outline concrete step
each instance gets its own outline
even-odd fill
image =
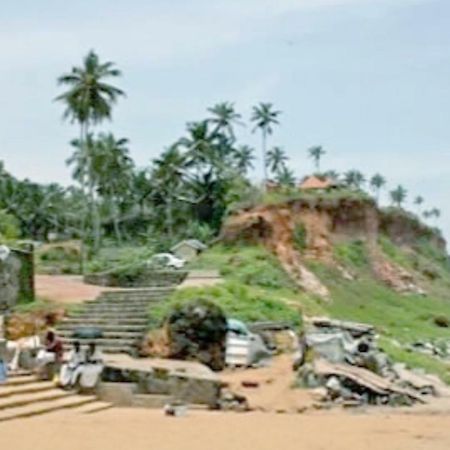
[[[128,295],[142,295],[161,294],[165,294],[174,292],[175,288],[173,287],[151,287],[153,288],[148,287],[148,288],[124,289],[118,289],[109,291],[105,291],[100,294],[102,296]]]
[[[98,346],[99,345],[102,351],[108,347],[112,348],[121,347],[133,347],[139,343],[139,340],[135,339],[125,339],[121,338],[121,339],[108,338],[88,339],[84,339],[76,338],[78,339],[62,337],[62,341],[65,346],[70,346],[75,341],[79,341],[83,346],[91,342],[95,342]]]
[[[7,385],[0,386],[0,400],[7,397],[11,397],[15,395],[22,394],[28,394],[48,391],[54,389],[55,387],[54,383],[50,382],[39,382],[34,377],[34,382],[25,383],[16,385],[12,384],[12,385],[7,384]]]
[[[131,306],[123,306],[99,305],[92,305],[78,312],[85,314],[87,313],[92,314],[101,314],[105,313],[110,314],[143,314],[147,314],[148,306],[141,307]]]
[[[124,325],[106,324],[102,323],[95,326],[99,329],[104,333],[109,332],[132,332],[145,333],[147,327],[143,324],[139,325],[130,324],[132,325]],[[83,328],[83,324],[79,323],[63,323],[57,327],[59,333],[64,332],[73,332],[79,328]],[[88,325],[85,327],[89,327],[92,325]]]
[[[121,311],[91,311],[86,310],[70,314],[69,318],[87,318],[91,317],[95,318],[106,319],[110,318],[113,319],[142,319],[146,317],[146,312],[140,311],[131,312]]]
[[[129,339],[138,340],[142,338],[145,334],[143,330],[139,331],[120,331],[122,330],[104,331],[102,329],[102,338],[107,339],[113,339],[117,338],[122,339]],[[65,330],[58,328],[58,335],[64,338],[74,338],[73,333],[74,335],[74,330]]]
[[[113,404],[107,402],[99,401],[93,401],[95,402],[85,404],[81,406],[76,408],[76,413],[85,414],[90,414],[95,413],[109,409],[113,408]]]
[[[45,402],[62,398],[72,395],[71,393],[53,387],[53,389],[41,392],[29,393],[23,393],[14,395],[9,397],[0,398],[0,410],[4,410],[10,408],[14,408],[40,402]]]
[[[92,301],[86,302],[82,305],[89,307],[96,305],[106,305],[119,307],[122,306],[146,306],[154,304],[160,302],[153,299],[129,299],[129,298],[121,300],[107,299],[103,299],[102,298]]]
[[[43,414],[70,408],[77,408],[97,401],[95,396],[89,396],[71,395],[56,399],[38,402],[10,408],[2,410],[0,410],[0,422],[21,418],[30,417]]]
[[[3,387],[16,386],[33,383],[37,380],[35,376],[31,374],[21,375],[8,374],[8,378],[7,382],[3,385]]]
[[[61,326],[63,325],[86,326],[105,325],[112,326],[146,326],[149,320],[145,317],[126,319],[120,317],[109,318],[99,317],[69,317],[60,322]]]

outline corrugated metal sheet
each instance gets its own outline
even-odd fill
[[[226,344],[226,364],[230,366],[247,366],[249,363],[249,356],[250,342],[248,337],[239,337],[228,333]]]

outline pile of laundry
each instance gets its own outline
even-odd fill
[[[428,395],[438,396],[448,392],[446,386],[436,377],[426,374],[419,370],[408,370],[404,364],[394,364],[378,346],[375,330],[371,325],[317,317],[307,320],[305,339],[306,350],[302,365],[298,369],[299,384],[305,387],[315,389],[316,397],[324,402],[340,403],[345,406],[356,406],[369,404],[378,405],[411,405],[418,402],[425,403]]]

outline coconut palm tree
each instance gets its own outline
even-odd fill
[[[366,180],[364,176],[360,171],[356,170],[350,170],[344,174],[344,180],[347,186],[351,188],[357,189],[361,189]]]
[[[129,155],[128,142],[127,138],[116,139],[112,133],[99,135],[97,146],[98,153],[94,167],[98,181],[98,192],[106,199],[112,214],[114,229],[117,240],[122,242],[122,235],[119,224],[120,216],[120,204],[129,194],[132,183],[133,162]]]
[[[313,159],[317,173],[320,173],[320,161],[322,157],[326,154],[326,151],[321,147],[323,146],[313,146],[308,149],[308,153],[310,158]]]
[[[217,104],[207,110],[213,115],[208,121],[216,126],[212,133],[223,132],[227,134],[229,138],[233,140],[235,139],[235,135],[233,125],[242,125],[244,124],[240,121],[241,115],[235,111],[233,103],[226,102],[222,102]]]
[[[421,215],[421,208],[424,202],[424,198],[423,197],[419,195],[414,200],[414,205],[418,206],[417,207],[417,214]]]
[[[403,186],[399,185],[396,189],[390,192],[390,196],[393,203],[393,204],[399,208],[401,208],[407,197],[407,191]]]
[[[98,56],[94,51],[90,51],[83,60],[82,67],[73,67],[70,72],[62,75],[57,80],[58,84],[69,89],[55,98],[66,106],[62,117],[76,123],[80,126],[80,136],[79,141],[82,145],[80,151],[84,151],[87,164],[91,164],[88,154],[87,139],[90,131],[90,127],[111,118],[113,106],[121,96],[125,95],[123,91],[107,82],[107,80],[119,77],[121,73],[112,62],[101,62]],[[98,249],[100,242],[100,221],[93,188],[94,184],[93,180],[83,180],[83,188],[87,187],[89,195],[91,212],[94,231],[94,248]],[[87,170],[88,177],[92,174],[93,170]]]
[[[374,191],[377,203],[379,203],[379,198],[381,190],[386,184],[386,179],[382,175],[377,173],[370,179],[370,186],[373,191]]]
[[[266,160],[266,164],[271,172],[275,174],[279,172],[283,168],[285,167],[285,163],[289,160],[285,152],[281,147],[276,146],[267,152]]]
[[[242,145],[236,149],[234,153],[234,157],[236,165],[238,172],[244,175],[250,170],[254,168],[253,163],[255,159],[254,154],[254,149],[247,145]]]
[[[258,105],[253,107],[253,110],[251,120],[254,124],[253,133],[257,130],[261,131],[262,141],[263,180],[265,186],[268,178],[267,173],[266,155],[267,151],[267,137],[273,133],[273,126],[279,124],[278,118],[282,111],[274,110],[272,103],[264,103],[262,102]]]

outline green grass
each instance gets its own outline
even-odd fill
[[[269,291],[247,286],[241,283],[234,281],[229,281],[219,285],[201,288],[189,288],[176,291],[168,301],[151,308],[151,325],[156,327],[160,326],[164,319],[172,309],[182,303],[196,299],[208,300],[221,307],[227,316],[242,320],[246,322],[265,321],[265,320],[284,321],[288,322],[295,326],[299,326],[301,322],[300,304],[296,307],[287,303],[285,299],[280,298],[273,295]]]

